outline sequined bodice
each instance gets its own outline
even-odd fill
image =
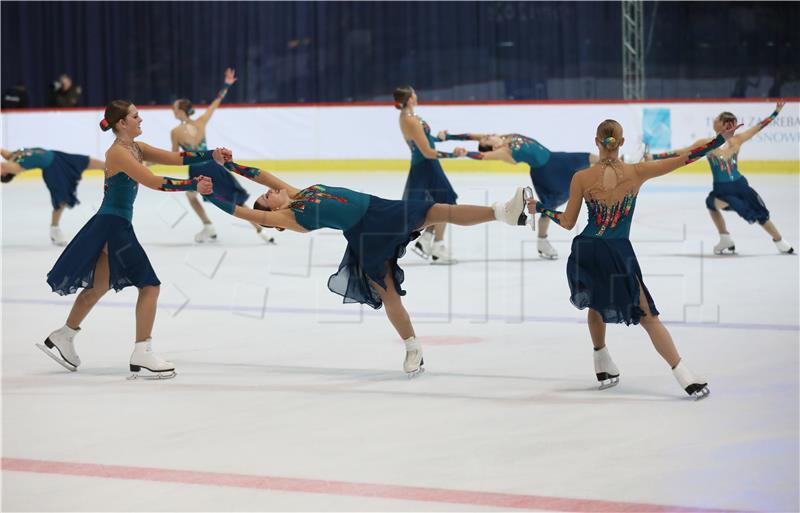
[[[294,212],[296,221],[307,230],[315,230],[321,228],[331,228],[345,231],[353,226],[363,217],[370,203],[370,195],[350,190],[345,188],[333,187],[317,184],[300,191],[296,200],[291,203],[289,207]]]
[[[520,134],[509,134],[502,137],[507,141],[508,146],[511,151],[512,157],[516,162],[526,162],[532,169],[542,166],[548,162],[550,157],[550,151],[536,140]]]
[[[612,170],[616,174],[609,177],[612,185],[604,186],[604,176],[600,178],[596,184],[586,190],[584,195],[587,211],[587,225],[581,235],[591,237],[625,239],[629,238],[630,228],[638,194],[639,182],[630,176],[626,177],[620,169],[617,161],[607,161],[603,173]]]
[[[412,140],[406,140],[407,143],[411,151],[412,157],[412,164],[426,160],[426,158],[417,146],[417,144]],[[431,130],[429,126],[421,117],[414,115],[414,117],[421,125],[431,148],[435,148],[436,139],[431,134]]]
[[[52,163],[54,156],[53,152],[42,148],[24,148],[16,152],[14,160],[17,163],[24,169],[31,169],[38,168],[45,169]]]
[[[717,150],[713,151],[706,155],[708,161],[712,172],[714,183],[734,182],[742,177],[738,169],[738,151],[730,153],[723,150],[728,149],[724,147]]]
[[[107,170],[104,182],[104,195],[102,203],[97,214],[103,214],[116,215],[131,221],[133,213],[133,205],[138,192],[138,182],[130,178],[125,172],[121,171],[109,177]],[[116,141],[114,142],[122,146],[133,155],[139,163],[143,163],[143,156],[141,148],[134,142],[132,146]]]

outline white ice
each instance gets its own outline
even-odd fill
[[[140,189],[133,226],[163,283],[153,339],[155,350],[177,364],[178,377],[164,382],[127,382],[127,365],[134,338],[135,288],[108,294],[84,323],[76,345],[83,362],[76,374],[66,371],[33,347],[64,322],[73,298],[51,294],[44,278],[61,251],[48,242],[49,196],[40,179],[18,180],[2,187],[2,287],[3,511],[162,511],[341,510],[471,511],[504,509],[475,499],[466,491],[541,497],[538,508],[587,511],[600,508],[637,510],[628,503],[728,510],[798,511],[798,500],[798,256],[779,255],[764,230],[726,213],[739,255],[716,257],[709,248],[718,240],[704,205],[711,176],[676,174],[648,184],[640,195],[631,235],[647,283],[687,365],[710,381],[711,396],[695,403],[680,388],[640,327],[608,326],[608,346],[622,374],[618,387],[598,392],[585,314],[569,304],[565,270],[572,234],[552,225],[550,237],[561,256],[554,262],[537,258],[533,232],[497,224],[449,230],[448,243],[459,263],[451,267],[431,266],[409,251],[401,263],[406,273],[404,300],[425,348],[426,374],[409,381],[401,371],[404,348],[382,312],[345,304],[325,287],[346,246],[341,234],[324,230],[308,235],[275,232],[276,246],[266,246],[250,227],[206,205],[219,233],[219,244],[199,246],[191,242],[200,225],[183,196]],[[786,239],[798,248],[798,175],[750,175]],[[388,198],[399,198],[406,177],[401,173],[286,174],[287,180],[299,186],[321,183],[346,186]],[[529,183],[525,172],[510,174],[452,174],[461,203],[485,204],[508,197],[515,186]],[[312,480],[456,490],[457,500],[377,492],[362,498],[335,484],[315,494]],[[88,177],[79,186],[81,205],[63,215],[62,228],[71,238],[101,203],[102,180]],[[156,481],[138,475],[132,467],[210,472],[222,475],[214,485]],[[296,490],[225,486],[225,474],[299,479]],[[124,478],[66,475],[53,461],[127,467]],[[41,473],[9,469],[15,460],[44,461]],[[546,497],[568,499],[547,507]]]

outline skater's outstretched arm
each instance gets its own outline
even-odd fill
[[[486,136],[487,134],[464,133],[458,134],[450,134],[447,130],[443,130],[438,133],[436,137],[438,141],[448,141],[457,140],[462,141],[467,140],[473,140],[477,141]]]
[[[167,165],[189,165],[209,161],[213,159],[222,164],[225,157],[232,158],[230,150],[223,148],[218,148],[214,150],[207,150],[172,152],[160,149],[141,142],[136,142],[142,151],[144,160],[150,162]]]
[[[510,149],[507,147],[503,147],[498,149],[487,152],[472,151],[466,152],[466,157],[477,160],[497,160],[512,164],[516,164],[516,161],[512,158]]]
[[[202,115],[198,117],[197,122],[205,126],[211,118],[216,109],[218,108],[225,97],[230,87],[236,82],[237,78],[235,75],[235,70],[229,67],[225,72],[224,84],[217,94],[217,96]]]
[[[563,228],[570,230],[574,227],[577,221],[583,201],[583,187],[581,183],[582,178],[578,176],[583,172],[578,172],[573,177],[570,186],[570,194],[566,209],[562,212],[556,210],[546,209],[542,203],[534,198],[528,201],[528,208],[529,212],[536,212],[550,219]]]
[[[276,190],[285,189],[290,196],[293,196],[299,192],[298,188],[292,186],[270,173],[261,169],[240,164],[232,161],[228,161],[223,165],[227,170],[240,175],[250,180]]]
[[[185,179],[157,176],[150,169],[137,161],[127,149],[118,146],[108,151],[106,164],[108,169],[115,171],[121,171],[137,182],[151,189],[165,191],[197,191],[203,194],[209,194],[213,189],[209,178],[203,176],[196,179]],[[222,153],[219,149],[213,152],[222,162]],[[174,154],[162,150],[158,151],[170,155]]]
[[[702,145],[692,148],[680,153],[676,156],[656,161],[642,162],[634,165],[634,168],[642,182],[668,173],[697,160],[703,157],[710,152],[719,147],[732,137],[736,129],[742,126],[741,124],[737,126],[731,126],[725,129],[721,132],[712,140]]]
[[[781,99],[776,103],[775,110],[766,118],[761,121],[757,124],[741,133],[736,135],[732,138],[735,143],[741,144],[747,141],[756,135],[760,131],[777,118],[777,117],[785,104],[785,101]]]
[[[288,208],[273,211],[261,210],[257,210],[242,206],[236,205],[228,199],[214,193],[209,194],[205,194],[204,198],[225,212],[235,217],[240,218],[264,227],[269,228],[287,229],[298,232],[304,233],[309,231],[297,223],[292,210]]]
[[[410,136],[411,140],[415,143],[420,152],[428,159],[433,159],[456,158],[463,156],[462,152],[458,151],[451,153],[439,151],[431,147],[426,136],[423,128],[419,121],[415,118],[410,116],[403,116],[401,119],[401,129],[405,137]],[[463,153],[467,153],[464,149]]]

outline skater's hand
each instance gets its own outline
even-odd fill
[[[228,149],[223,147],[221,148],[216,148],[213,153],[213,160],[222,166],[226,162],[232,161],[232,152]]]
[[[784,106],[786,102],[784,99],[779,99],[776,104],[775,110],[776,112],[780,112]]]
[[[535,197],[531,197],[527,202],[527,206],[529,214],[535,214],[536,212],[536,206],[539,200]]]
[[[462,157],[466,156],[468,152],[466,149],[461,147],[456,147],[453,152],[455,156],[459,158]]]
[[[202,176],[197,177],[197,192],[202,195],[210,195],[213,191],[213,182],[210,177]]]
[[[442,130],[437,133],[437,139],[440,141],[446,141],[446,139],[448,132],[447,130]]]
[[[225,76],[224,83],[228,85],[231,85],[235,83],[237,79],[235,75],[235,70],[232,68],[227,68],[225,72]]]
[[[726,122],[723,127],[723,129],[720,133],[726,141],[730,139],[730,138],[734,136],[734,132],[738,129],[744,125],[740,124],[737,125],[733,122]]]

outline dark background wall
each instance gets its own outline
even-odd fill
[[[129,98],[141,104],[166,104],[183,95],[200,104],[211,100],[221,84],[224,67],[234,66],[241,78],[228,96],[228,102],[334,102],[387,100],[395,85],[411,82],[426,100],[593,99],[621,98],[621,10],[619,2],[2,2],[2,90],[22,82],[28,89],[31,106],[46,106],[49,83],[64,71],[83,87],[82,105],[99,106],[116,97]],[[647,96],[651,98],[783,96],[800,96],[800,2],[645,2]]]

